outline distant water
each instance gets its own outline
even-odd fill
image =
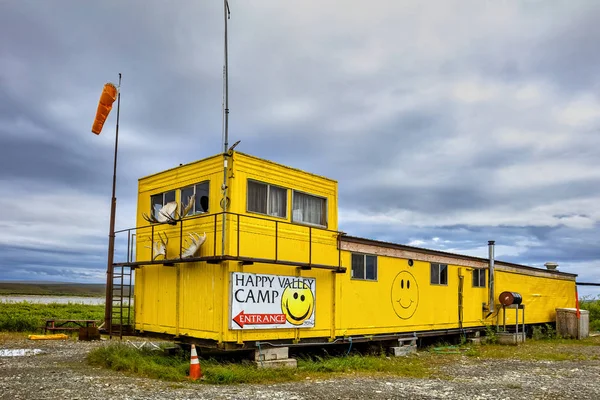
[[[69,296],[57,296],[35,295],[0,295],[0,303],[15,302],[20,302],[27,301],[27,302],[44,304],[55,303],[63,304],[72,303],[92,305],[99,305],[105,303],[105,297],[91,297]]]

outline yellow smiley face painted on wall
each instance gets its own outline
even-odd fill
[[[418,307],[419,295],[419,291],[417,281],[411,273],[407,271],[403,271],[398,273],[393,282],[391,290],[391,300],[393,308],[397,316],[402,319],[410,319]]]
[[[289,285],[283,292],[281,300],[281,305],[282,313],[285,314],[288,322],[294,325],[300,325],[305,321],[311,317],[314,309],[314,296],[309,286],[305,282],[296,281]]]

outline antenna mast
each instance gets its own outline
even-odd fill
[[[228,201],[228,184],[227,179],[228,171],[228,116],[229,112],[228,99],[228,48],[227,23],[230,16],[230,11],[228,1],[224,0],[224,121],[223,144],[223,177],[222,192],[223,196],[221,201],[222,215],[222,226],[221,255],[225,256],[226,234],[226,225]]]
[[[223,152],[227,154],[228,148],[228,116],[229,112],[228,101],[228,26],[227,22],[230,17],[230,11],[228,1],[224,0],[224,133]]]

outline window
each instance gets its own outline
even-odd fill
[[[474,269],[473,272],[473,287],[481,287],[485,288],[486,286],[486,270],[484,269]]]
[[[158,219],[159,217],[159,212],[161,208],[165,205],[170,202],[175,202],[175,191],[174,191],[163,192],[165,193],[156,194],[151,196],[151,211],[154,217]]]
[[[200,213],[204,213],[209,212],[209,182],[203,182],[198,184],[186,187],[181,189],[181,208],[180,212],[183,212],[184,207],[187,205],[189,198],[193,195],[195,195],[195,200],[193,205],[186,215],[192,215]]]
[[[431,263],[431,284],[448,285],[448,268],[446,264]]]
[[[287,217],[287,189],[264,183],[248,180],[247,199],[247,211],[264,214],[276,217],[285,218]]]
[[[377,257],[372,255],[358,254],[352,253],[352,278],[355,279],[373,280],[377,280]]]
[[[326,213],[326,198],[319,197],[296,191],[293,191],[293,206],[292,221],[325,227],[327,226]]]

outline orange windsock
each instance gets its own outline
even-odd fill
[[[101,131],[106,120],[112,108],[112,106],[117,97],[117,87],[111,83],[105,84],[99,101],[95,119],[92,126],[92,132],[98,135]]]

